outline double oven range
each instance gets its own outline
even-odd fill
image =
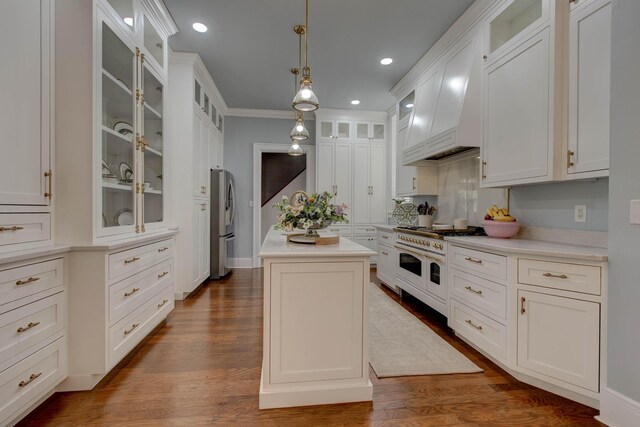
[[[397,280],[396,284],[403,292],[407,292],[442,314],[447,315],[446,299],[447,295],[446,271],[447,249],[447,242],[443,240],[445,236],[458,235],[477,235],[484,234],[482,229],[471,228],[466,231],[449,230],[435,231],[424,229],[417,229],[397,228],[395,247],[397,251]]]

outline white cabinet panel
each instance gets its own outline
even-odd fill
[[[413,194],[416,188],[416,167],[402,165],[402,156],[404,149],[406,146],[406,142],[408,127],[404,127],[398,131],[397,135],[396,146],[397,171],[396,176],[396,194],[399,196]]]
[[[352,211],[352,189],[351,185],[352,181],[352,149],[351,144],[345,143],[337,143],[335,146],[335,156],[333,164],[334,181],[336,194],[335,201],[337,203],[346,203],[349,207],[346,212],[348,216]]]
[[[600,317],[600,304],[520,290],[518,294],[519,299],[518,338],[518,366],[595,392],[599,391],[599,367],[600,341],[599,337]]]
[[[334,163],[335,143],[317,143],[317,176],[316,185],[318,193],[326,191],[331,192],[335,192],[334,181],[334,171],[335,167]]]
[[[354,149],[353,172],[353,190],[354,194],[352,212],[352,222],[356,224],[370,223],[370,183],[369,179],[370,175],[370,147],[366,144],[355,144]]]
[[[387,201],[386,174],[384,173],[386,166],[386,145],[382,144],[373,144],[370,148],[370,163],[369,167],[370,173],[370,184],[371,188],[370,195],[370,222],[375,224],[378,223],[385,223],[387,216]]]
[[[51,130],[50,113],[50,60],[52,41],[50,31],[50,6],[48,1],[40,0],[22,0],[18,1],[2,2],[2,17],[0,28],[0,39],[5,40],[0,45],[0,91],[0,127],[2,131],[2,153],[0,157],[0,204],[11,205],[49,205],[49,199],[45,194],[49,181],[44,175],[50,168],[50,134]]]
[[[409,131],[406,148],[411,147],[427,140],[431,134],[436,105],[442,79],[442,72],[438,71],[432,75],[420,85],[417,92],[414,110],[409,127]]]
[[[193,185],[193,195],[201,198],[203,190],[201,176],[202,174],[200,156],[202,151],[201,146],[203,139],[202,132],[207,130],[206,129],[203,123],[203,119],[197,109],[194,109],[193,120],[193,140],[192,163]]]
[[[611,39],[611,0],[600,0],[571,12],[569,26],[569,99],[568,136],[569,158],[567,164],[569,174],[573,175],[588,172],[609,170],[610,81]]]
[[[202,253],[202,249],[204,245],[204,225],[202,222],[202,211],[207,208],[205,204],[202,200],[194,199],[192,207],[192,256],[191,267],[192,285],[196,286],[202,283],[203,260]]]
[[[396,261],[397,254],[395,249],[390,246],[378,244],[377,277],[384,283],[394,289],[395,287],[394,280],[395,282],[397,259]]]
[[[549,32],[548,28],[534,36],[484,70],[484,101],[483,184],[499,184],[533,182],[545,180],[550,172],[549,158],[550,130],[550,107]]]

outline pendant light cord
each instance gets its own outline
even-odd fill
[[[308,25],[309,17],[309,0],[306,0],[306,14],[305,35],[305,68],[309,69],[308,68],[308,29],[309,23]]]

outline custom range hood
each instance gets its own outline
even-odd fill
[[[482,137],[481,96],[481,56],[479,38],[463,43],[453,50],[436,66],[430,70],[418,85],[413,109],[406,138],[402,162],[406,166],[419,166],[427,161],[440,160],[480,146]]]

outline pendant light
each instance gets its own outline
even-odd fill
[[[292,144],[290,148],[289,149],[288,154],[292,156],[299,156],[303,155],[303,151],[298,142],[298,141],[292,139]]]
[[[312,89],[312,82],[310,74],[310,69],[308,65],[308,34],[309,0],[306,0],[306,21],[304,27],[299,25],[294,28],[294,31],[299,35],[301,41],[301,35],[305,34],[305,65],[302,69],[302,77],[299,90],[295,96],[292,103],[293,108],[299,111],[316,111],[319,107],[319,103],[317,98]],[[300,60],[300,67],[301,65],[301,58]]]
[[[309,139],[309,133],[305,126],[304,121],[303,113],[295,110],[295,123],[293,128],[290,134],[291,139],[297,141],[301,141]],[[297,86],[297,76],[299,73],[299,68],[292,68],[291,72],[294,76],[294,93]]]

